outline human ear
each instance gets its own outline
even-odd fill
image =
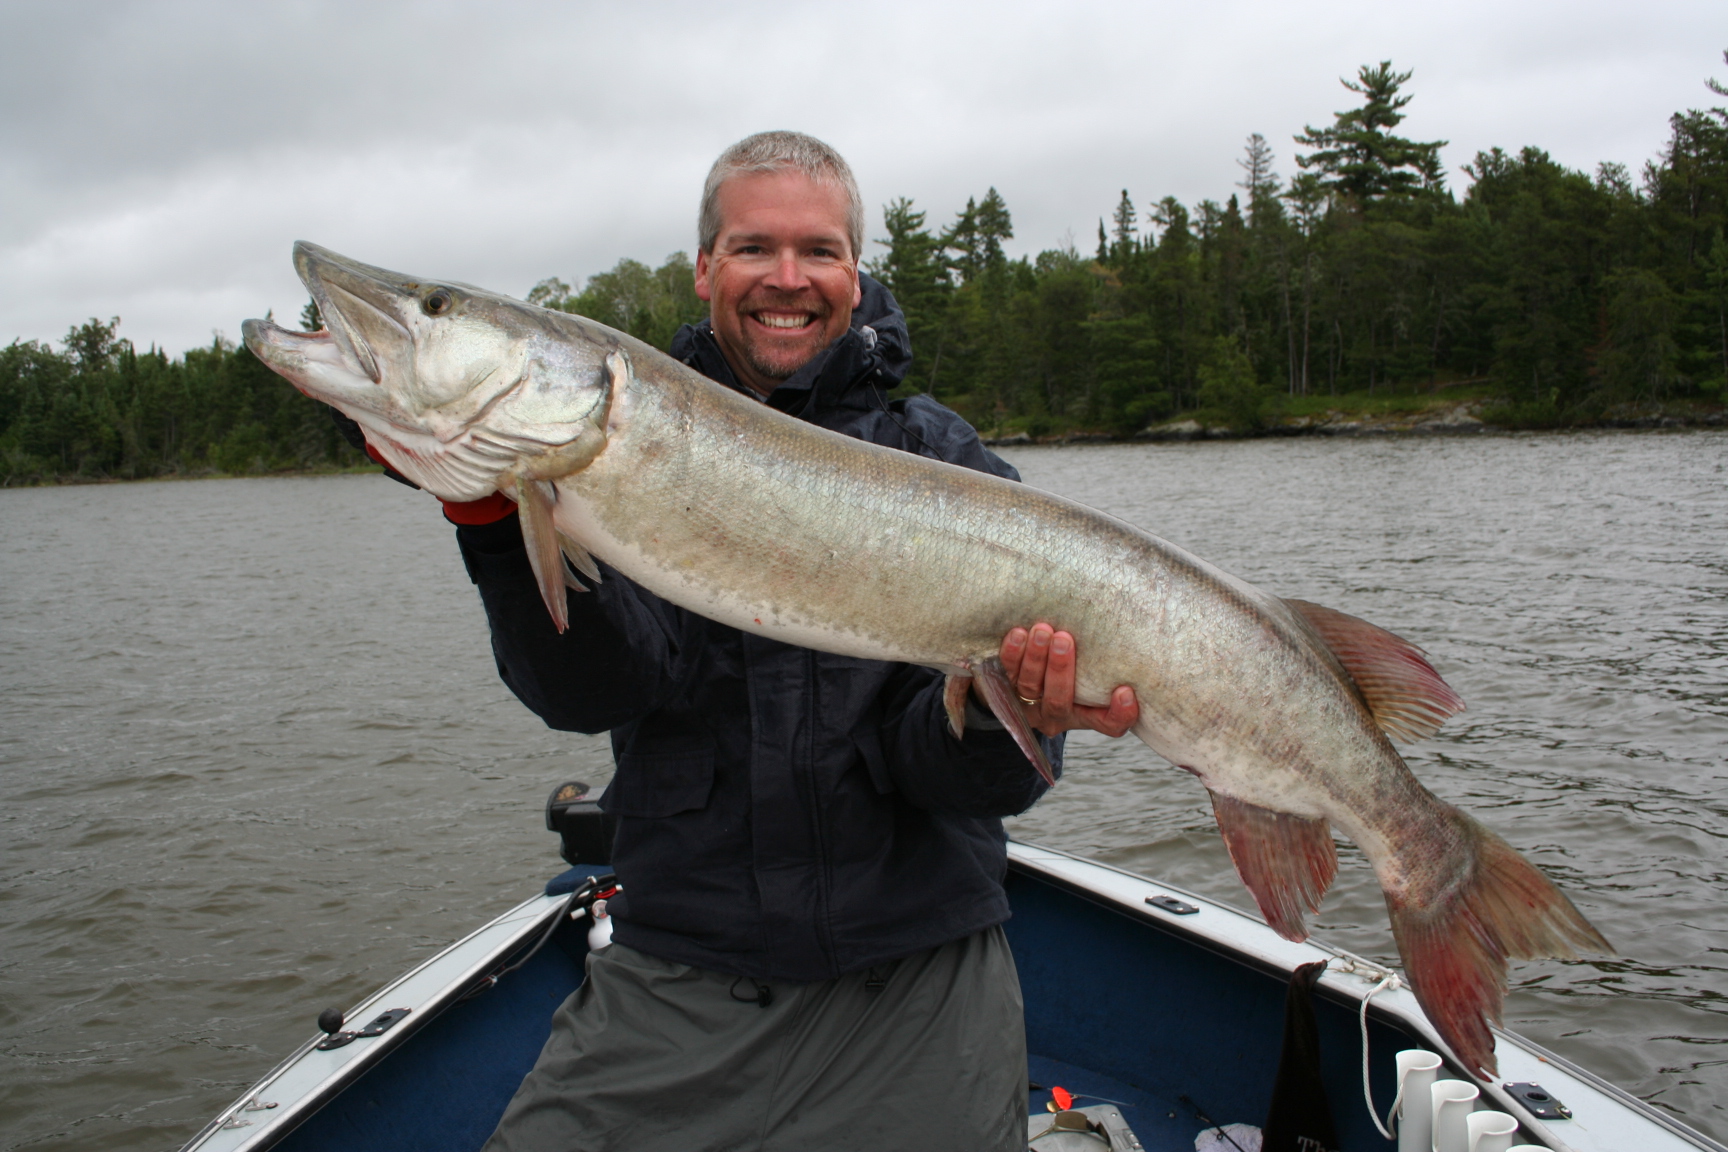
[[[709,280],[711,269],[711,264],[708,251],[698,249],[694,275],[694,286],[697,297],[705,302],[711,302],[712,295]]]

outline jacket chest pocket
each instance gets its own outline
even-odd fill
[[[628,751],[619,756],[616,773],[602,800],[602,808],[609,813],[623,817],[642,818],[662,818],[707,807],[714,783],[715,748],[710,741],[685,745]]]

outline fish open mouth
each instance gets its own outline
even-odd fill
[[[327,328],[311,332],[287,329],[270,320],[248,319],[242,323],[243,341],[256,357],[291,381],[297,388],[316,399],[331,403],[353,399],[352,388],[341,386],[342,382],[371,384],[356,361]]]
[[[376,408],[376,389],[382,384],[386,364],[404,362],[411,355],[412,336],[399,314],[414,301],[419,285],[393,273],[356,262],[307,241],[298,241],[292,250],[295,268],[319,312],[325,328],[315,332],[296,332],[269,321],[249,320],[242,326],[246,342],[253,352],[315,398],[332,403],[357,403]]]
[[[397,274],[350,260],[310,242],[297,241],[292,252],[296,270],[314,300],[328,332],[362,374],[376,384],[383,380],[382,362],[389,360],[390,351],[403,350],[412,343],[412,336],[396,314],[405,300],[412,300],[419,284],[406,282]]]

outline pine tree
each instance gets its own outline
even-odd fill
[[[1014,236],[1010,215],[1004,200],[994,187],[990,187],[984,199],[978,203],[975,216],[977,232],[980,241],[983,266],[986,270],[1001,271],[1005,266],[1007,259],[1001,242]]]
[[[867,269],[891,290],[906,316],[915,361],[906,383],[922,391],[933,391],[940,376],[945,350],[945,313],[953,285],[948,266],[943,258],[941,242],[925,228],[926,214],[915,209],[912,200],[903,197],[884,207],[884,224],[889,237],[875,241],[887,247],[888,252],[870,263]]]
[[[1114,244],[1111,251],[1114,262],[1120,263],[1129,257],[1137,240],[1137,214],[1127,189],[1123,189],[1119,203],[1113,215],[1113,234]]]
[[[978,208],[975,198],[969,197],[966,206],[957,216],[956,221],[940,234],[939,245],[944,252],[953,252],[954,256],[946,258],[947,265],[959,274],[962,283],[970,283],[982,271],[984,262],[983,245],[978,226]]]
[[[1278,213],[1279,175],[1273,168],[1274,155],[1266,139],[1260,133],[1253,133],[1248,138],[1244,148],[1244,156],[1236,162],[1244,171],[1246,178],[1237,185],[1249,193],[1249,220],[1256,225],[1263,223],[1263,216],[1269,212]]]
[[[1392,71],[1391,61],[1382,61],[1377,67],[1361,66],[1357,81],[1340,80],[1344,87],[1364,97],[1362,107],[1336,113],[1334,125],[1319,129],[1310,126],[1294,140],[1318,151],[1296,158],[1299,166],[1322,173],[1324,186],[1335,194],[1361,202],[1444,187],[1439,151],[1448,141],[1416,142],[1389,133],[1406,118],[1402,111],[1414,97],[1398,93],[1413,73]]]

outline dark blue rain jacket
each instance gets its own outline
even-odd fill
[[[560,637],[541,602],[514,515],[497,524],[457,529],[463,556],[485,604],[500,675],[517,696],[554,729],[611,733],[617,769],[602,806],[620,818],[612,862],[625,891],[612,905],[616,940],[662,958],[759,979],[803,982],[827,979],[964,937],[1007,920],[1005,838],[1000,818],[1029,808],[1045,786],[1004,730],[974,726],[958,741],[947,729],[941,673],[921,667],[835,656],[742,633],[665,602],[602,565],[604,579],[591,593],[569,593],[571,628]],[[836,432],[1014,479],[1018,473],[985,448],[963,419],[925,396],[887,400],[911,361],[905,319],[887,289],[865,276],[863,299],[848,333],[771,395],[772,406]],[[738,388],[707,322],[679,331],[672,353],[709,377]],[[1045,743],[1059,768],[1060,739]]]

